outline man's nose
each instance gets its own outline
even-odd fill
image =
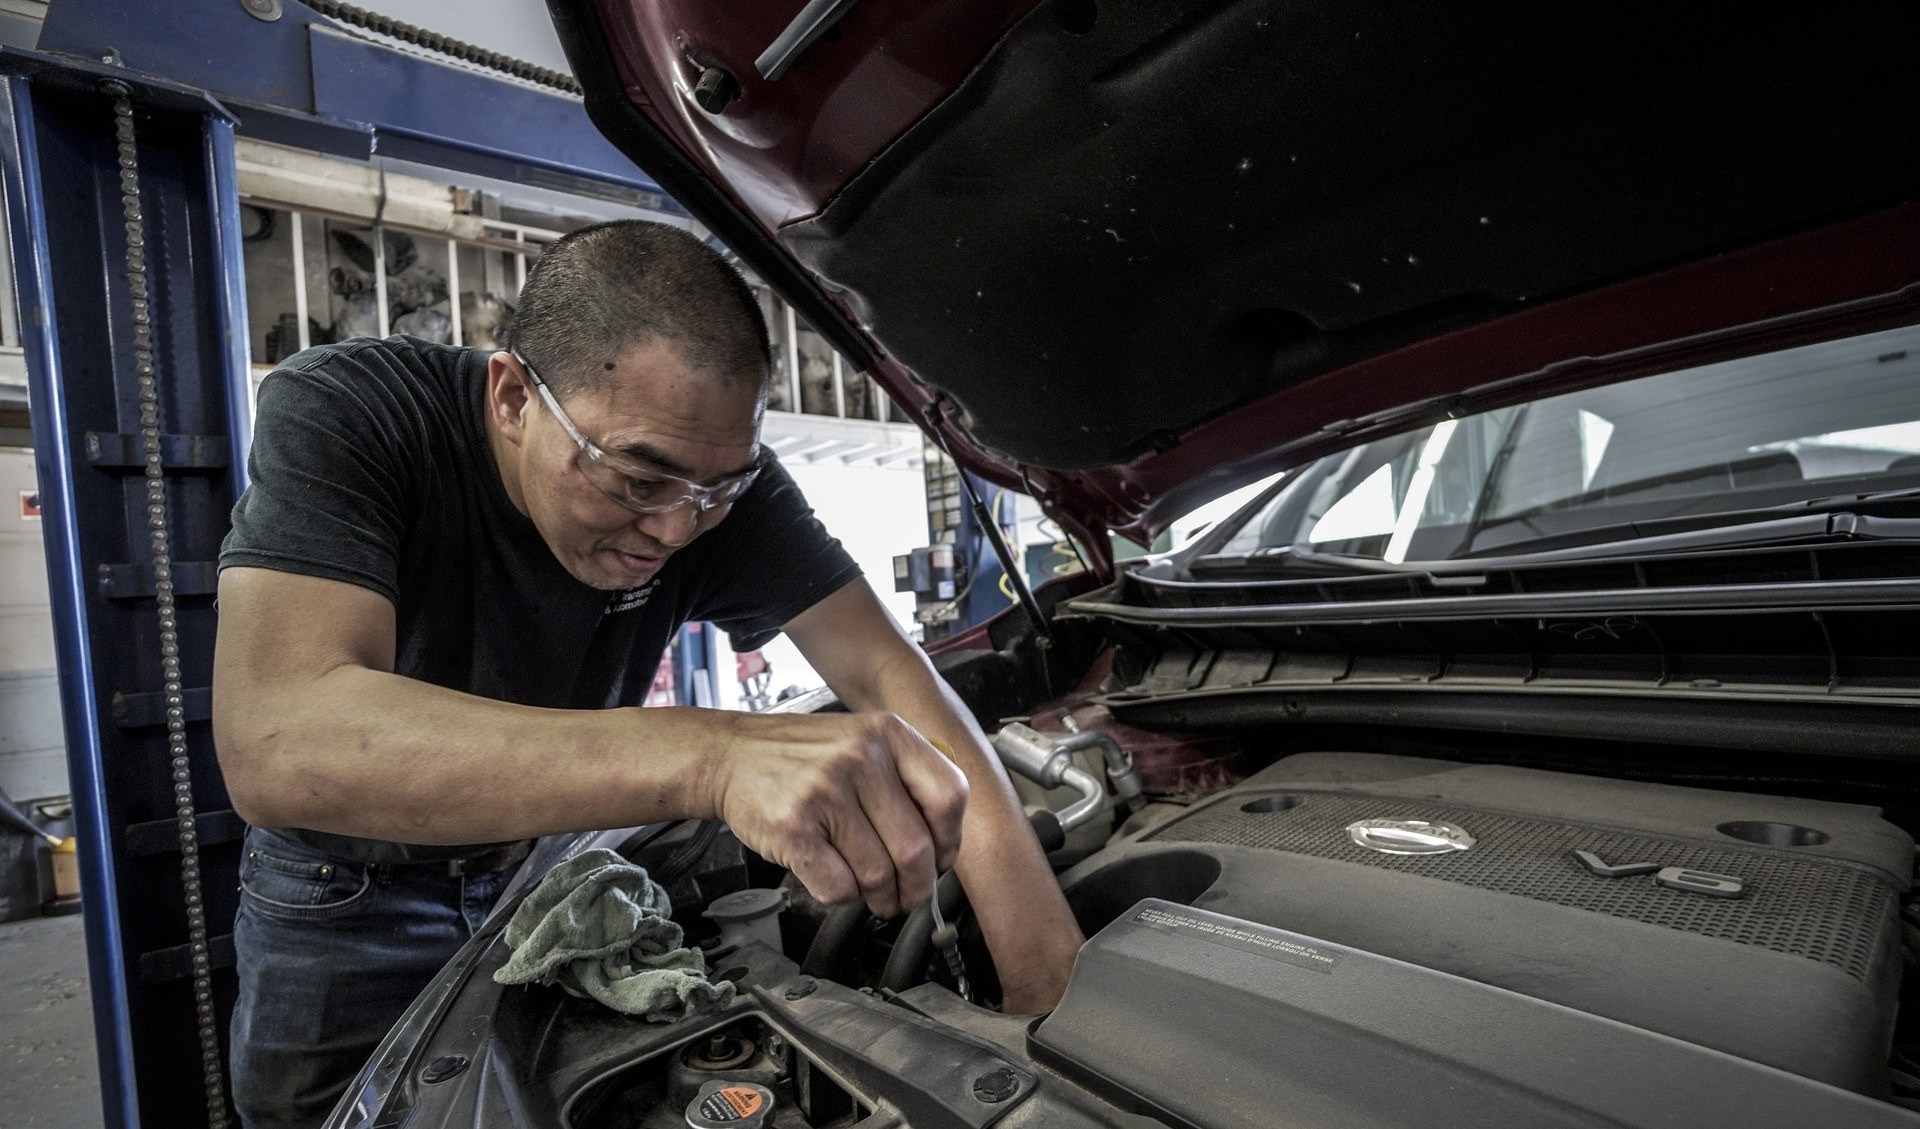
[[[699,525],[700,511],[696,505],[687,504],[668,511],[641,515],[638,524],[640,531],[670,549],[679,549],[693,538]]]

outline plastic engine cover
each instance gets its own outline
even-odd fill
[[[1696,1129],[1781,1129],[1843,1125],[1859,1129],[1913,1129],[1920,1117],[1871,1098],[1650,1032],[1460,978],[1310,937],[1153,899],[1131,908],[1084,947],[1063,1002],[1033,1033],[1035,1054],[1119,1101],[1179,1124],[1225,1129],[1395,1129],[1411,1125],[1526,1126],[1536,1129],[1692,1127]]]
[[[1914,841],[1870,807],[1702,790],[1495,766],[1465,766],[1412,758],[1338,753],[1295,755],[1177,818],[1092,857],[1065,876],[1071,902],[1093,928],[1122,917],[1143,897],[1161,898],[1452,974],[1867,1094],[1885,1093],[1887,1055],[1899,978],[1898,903],[1910,880]]]

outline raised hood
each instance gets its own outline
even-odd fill
[[[1189,506],[1281,467],[1382,432],[1567,388],[1920,318],[1920,86],[1911,79],[1920,5],[1677,5],[1116,0],[818,0],[804,9],[841,13],[773,79],[755,61],[804,21],[803,0],[549,0],[598,125],[922,422],[941,427],[969,469],[1033,493],[1072,529],[1147,538]]]

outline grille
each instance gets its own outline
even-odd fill
[[[1242,811],[1246,793],[1168,823],[1147,836],[1154,841],[1204,843],[1268,849],[1378,867],[1745,944],[1830,964],[1864,982],[1895,919],[1896,893],[1869,873],[1845,865],[1687,843],[1421,801],[1293,790],[1283,793],[1298,802],[1279,811]],[[1352,821],[1369,818],[1443,820],[1463,827],[1478,840],[1470,851],[1428,856],[1391,856],[1353,844],[1344,828]],[[1570,854],[1576,849],[1592,851],[1610,863],[1651,862],[1732,875],[1745,880],[1748,892],[1740,899],[1714,898],[1660,887],[1648,876],[1604,880],[1589,873]]]

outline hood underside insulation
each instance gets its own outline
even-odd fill
[[[1253,397],[1373,355],[1553,298],[1910,199],[1920,184],[1920,147],[1911,143],[1920,97],[1906,57],[1920,36],[1920,6],[1712,8],[1504,3],[1430,6],[1317,2],[1169,3],[1057,0],[1019,22],[951,96],[864,169],[817,218],[784,228],[781,241],[865,322],[887,351],[960,404],[968,430],[987,447],[1033,467],[1074,468],[1123,461]]]

